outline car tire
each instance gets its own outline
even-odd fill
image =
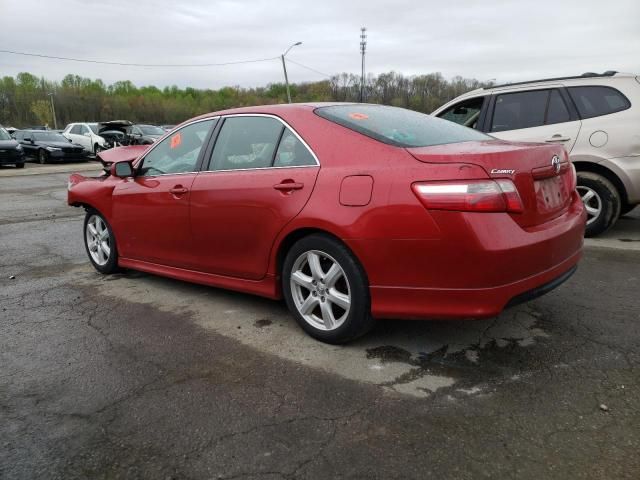
[[[85,248],[88,256],[92,264],[97,271],[103,274],[110,274],[118,271],[118,253],[114,234],[107,220],[97,210],[89,209],[86,213],[83,227]]]
[[[47,151],[43,149],[40,149],[38,152],[38,160],[40,164],[44,164],[48,163],[49,159],[49,156]]]
[[[282,288],[287,306],[302,329],[312,337],[325,343],[338,344],[347,342],[365,334],[372,328],[374,322],[370,310],[370,293],[366,273],[360,263],[350,250],[341,242],[327,235],[313,234],[301,239],[290,248],[283,263]]]
[[[100,152],[104,150],[104,148],[97,144],[95,145],[94,146],[94,155],[97,156]]]
[[[22,168],[24,168],[24,163],[18,163],[14,165],[16,166],[15,167],[19,169]]]
[[[577,189],[585,205],[588,214],[585,236],[592,237],[601,234],[610,228],[617,220],[620,215],[621,209],[621,199],[620,194],[614,185],[606,178],[598,174],[591,172],[578,172],[577,185]]]
[[[624,203],[621,208],[620,216],[621,216],[625,215],[633,210],[637,207],[637,204],[632,204]]]

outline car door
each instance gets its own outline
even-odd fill
[[[491,135],[504,140],[537,142],[561,144],[570,152],[574,145],[581,127],[581,123],[574,109],[563,90],[558,88],[541,89],[512,92],[495,93],[491,100],[486,131]]]
[[[37,154],[38,147],[33,143],[34,139],[32,132],[19,132],[16,137],[21,145],[22,145],[25,152],[25,155],[30,156],[36,156]]]
[[[206,119],[186,125],[150,149],[136,165],[135,176],[118,183],[113,192],[112,199],[112,221],[121,257],[175,267],[187,267],[193,263],[192,239],[189,220],[189,202],[191,194],[191,188],[203,154],[203,150],[216,119]]]
[[[197,269],[210,273],[255,280],[263,278],[267,271],[270,253],[276,236],[302,209],[311,195],[319,169],[317,158],[299,136],[278,118],[269,116],[239,115],[225,118],[221,126],[206,169],[198,174],[192,186],[191,201],[191,221],[194,251],[198,260]]]

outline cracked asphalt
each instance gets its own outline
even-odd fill
[[[479,478],[638,479],[640,471],[640,253],[628,239],[640,229],[640,213],[632,213],[623,221],[628,248],[588,247],[576,276],[553,293],[486,321],[448,322],[383,321],[370,335],[344,348],[319,344],[302,334],[282,303],[129,271],[108,277],[97,274],[86,259],[81,234],[83,212],[65,205],[67,173],[0,176],[0,479],[199,479],[378,478],[382,479]]]

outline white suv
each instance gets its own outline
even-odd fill
[[[98,134],[98,123],[72,123],[67,125],[62,134],[74,143],[81,145],[85,148],[85,150],[96,155],[103,150],[109,148],[109,146],[103,137]]]
[[[460,96],[434,111],[433,115],[485,132],[497,138],[512,141],[559,143],[564,145],[578,173],[578,188],[586,207],[588,215],[586,235],[593,236],[607,230],[618,218],[640,204],[640,76],[609,71],[602,74],[586,73],[580,76],[548,79],[495,86],[488,89],[478,89]]]

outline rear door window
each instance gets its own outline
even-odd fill
[[[285,129],[276,152],[274,163],[274,167],[312,166],[317,164],[315,159],[311,153],[307,148],[293,132],[287,128]]]
[[[580,115],[583,119],[606,115],[628,109],[631,105],[628,99],[620,92],[614,88],[601,86],[584,86],[582,87],[568,87],[568,91],[576,106]]]
[[[278,120],[268,117],[250,116],[226,117],[215,144],[209,168],[215,170],[231,170],[265,168],[271,167],[278,143],[283,133],[284,127]]]
[[[545,124],[555,124],[570,121],[571,117],[568,109],[559,91],[554,89],[550,94],[546,117]]]
[[[496,96],[494,112],[491,124],[491,132],[497,132],[536,127],[544,125],[545,117],[545,112],[549,95],[549,90],[532,91],[501,94]]]

